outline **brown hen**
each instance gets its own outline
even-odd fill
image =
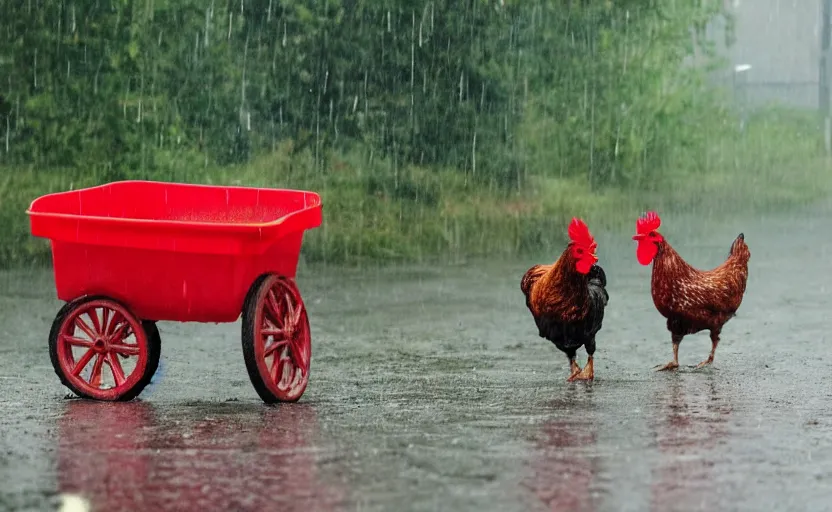
[[[632,238],[638,242],[637,259],[643,265],[653,264],[651,286],[652,299],[657,309],[667,320],[667,329],[671,332],[674,360],[658,369],[669,370],[678,368],[678,348],[684,336],[706,330],[710,331],[712,347],[708,358],[695,367],[701,368],[712,363],[723,325],[735,315],[742,302],[746,287],[750,254],[742,233],[732,243],[729,255],[725,262],[711,270],[705,271],[694,268],[679,255],[658,231],[661,221],[656,213],[650,211],[638,219],[636,226],[637,234]]]

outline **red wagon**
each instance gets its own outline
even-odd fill
[[[306,389],[310,372],[311,336],[306,309],[294,280],[304,231],[320,226],[322,219],[320,196],[308,191],[180,184],[143,181],[122,181],[85,189],[46,195],[33,201],[28,211],[33,235],[51,240],[54,274],[58,298],[66,302],[56,316],[48,339],[52,364],[62,383],[79,396],[99,400],[130,400],[139,395],[157,370],[161,347],[157,321],[234,322],[242,315],[242,346],[246,367],[255,390],[265,402],[297,401]]]

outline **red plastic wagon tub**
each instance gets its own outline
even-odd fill
[[[305,307],[294,282],[304,231],[321,226],[321,197],[313,191],[198,185],[144,181],[122,181],[95,187],[45,195],[33,201],[28,211],[32,235],[50,239],[57,296],[68,303],[57,316],[49,341],[54,363],[63,383],[79,395],[104,400],[129,399],[137,395],[153,375],[142,375],[158,364],[156,321],[234,322],[243,314],[243,346],[253,383],[264,401],[297,400],[305,389],[311,348],[298,339],[310,337]],[[125,357],[136,357],[139,376],[127,375],[118,363]],[[303,373],[302,383],[287,383],[287,373]],[[112,373],[113,386],[105,389],[101,374]],[[132,334],[135,344],[115,338]],[[88,368],[81,364],[91,363],[90,378],[82,376]],[[75,357],[71,350],[81,348],[82,355]],[[294,372],[281,371],[294,364]],[[286,386],[295,390],[287,394]]]

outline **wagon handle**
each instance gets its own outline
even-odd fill
[[[303,231],[319,227],[322,222],[322,206],[319,200],[316,205],[299,210],[286,215],[278,219],[259,228],[258,235],[261,241],[268,240],[276,240],[288,234],[299,231]]]

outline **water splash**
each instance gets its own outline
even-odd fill
[[[86,499],[79,495],[73,494],[63,494],[60,496],[61,502],[58,511],[61,512],[89,512],[91,509],[90,503]]]

